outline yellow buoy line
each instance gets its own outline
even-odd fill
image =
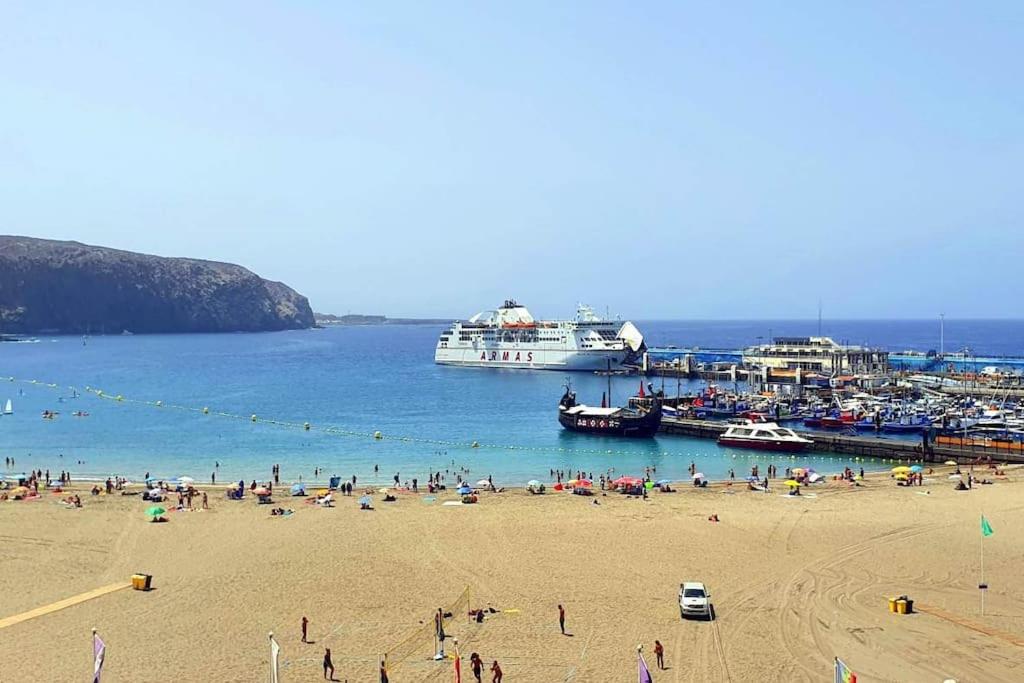
[[[333,426],[317,426],[308,421],[299,422],[262,417],[256,414],[245,415],[213,410],[208,406],[196,407],[166,403],[161,400],[136,399],[86,385],[84,393],[112,402],[188,412],[217,417],[338,436],[379,441],[387,440],[405,443],[464,449],[492,449],[514,451],[605,455],[640,456],[665,456],[696,457],[707,454],[661,451],[657,452],[583,448],[567,448],[543,446],[526,446],[510,444],[481,443],[477,441],[461,441],[401,435],[387,435],[378,430],[370,432],[345,429]],[[43,382],[35,379],[29,380],[8,376],[6,381],[57,390],[61,388],[60,384]],[[779,454],[765,454],[749,453],[747,458],[778,460],[787,457]],[[832,459],[832,456],[813,456],[802,455],[801,460],[817,460]],[[896,458],[888,459],[874,458],[880,462],[897,462]],[[78,393],[83,390],[68,384],[66,388]],[[869,461],[873,458],[853,457],[852,461]],[[796,459],[797,455],[790,455],[788,459]]]

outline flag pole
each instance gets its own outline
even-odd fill
[[[984,598],[987,587],[985,583],[984,572],[984,544],[985,534],[982,532],[981,543],[981,551],[980,555],[981,565],[981,580],[979,585],[980,593],[981,615],[984,616],[985,612],[985,602]],[[984,515],[982,512],[982,519],[984,522]]]

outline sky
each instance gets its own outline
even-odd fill
[[[829,318],[1021,317],[1024,177],[1024,2],[507,3],[13,2],[0,3],[0,232],[239,263],[305,293],[319,312],[462,318],[512,297],[544,317],[569,317],[579,300],[633,319],[815,318],[819,299]]]

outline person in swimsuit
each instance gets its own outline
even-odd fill
[[[503,675],[502,669],[500,668],[499,664],[496,659],[492,664],[491,668],[492,676],[492,683],[501,683]]]

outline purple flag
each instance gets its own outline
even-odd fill
[[[653,679],[644,659],[641,652],[638,649],[638,683],[653,683]]]
[[[100,678],[105,656],[105,644],[95,631],[93,631],[94,641],[94,679],[93,683],[100,683]]]

